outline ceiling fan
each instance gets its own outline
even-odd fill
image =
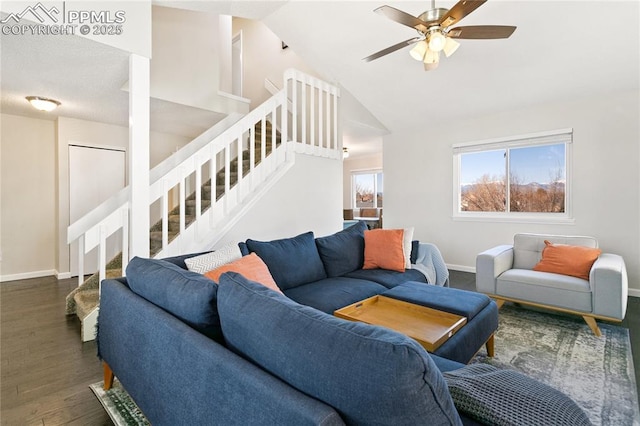
[[[510,37],[515,30],[516,26],[505,26],[495,25],[450,27],[458,22],[486,2],[486,0],[461,0],[449,10],[435,7],[435,0],[431,0],[431,9],[426,11],[417,17],[387,5],[379,7],[375,11],[394,21],[415,29],[419,34],[418,36],[404,41],[377,52],[363,59],[368,62],[379,58],[407,46],[417,43],[409,53],[415,59],[423,62],[425,71],[433,70],[438,67],[441,51],[448,57],[456,51],[460,44],[454,39],[501,39]]]

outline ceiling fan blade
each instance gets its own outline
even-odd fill
[[[396,44],[373,54],[363,59],[364,61],[369,62],[379,58],[402,48],[412,44],[421,40],[422,40],[422,37],[416,37]]]
[[[517,27],[513,26],[504,26],[489,25],[485,26],[466,26],[453,28],[447,32],[447,35],[452,38],[461,39],[502,39],[510,37]]]
[[[453,6],[440,20],[440,26],[447,27],[462,20],[466,16],[475,10],[488,0],[461,0]]]
[[[428,23],[407,13],[393,7],[385,5],[373,10],[377,13],[379,13],[394,21],[420,31],[426,31],[429,25],[435,23],[435,22]]]

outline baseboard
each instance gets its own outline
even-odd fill
[[[640,290],[636,289],[628,289],[629,296],[636,297],[640,297]]]
[[[474,273],[476,272],[475,267],[471,267],[467,266],[452,264],[446,264],[447,268],[451,270],[454,270],[464,272]]]
[[[23,280],[51,276],[56,276],[56,270],[43,270],[41,271],[35,271],[16,274],[4,275],[0,275],[0,282],[8,282],[10,281]]]
[[[58,280],[73,278],[70,272],[61,272],[55,271],[55,275]]]

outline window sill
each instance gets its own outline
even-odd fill
[[[571,217],[555,217],[546,216],[524,215],[470,215],[454,214],[452,217],[453,221],[472,222],[510,223],[544,224],[558,224],[571,225],[575,224],[575,219]]]

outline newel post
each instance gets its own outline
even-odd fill
[[[130,210],[129,221],[130,244],[129,257],[135,256],[148,257],[150,252],[149,233],[150,224],[149,213],[149,157],[150,101],[150,59],[136,54],[131,54],[129,58],[129,144],[128,161],[130,193]]]

